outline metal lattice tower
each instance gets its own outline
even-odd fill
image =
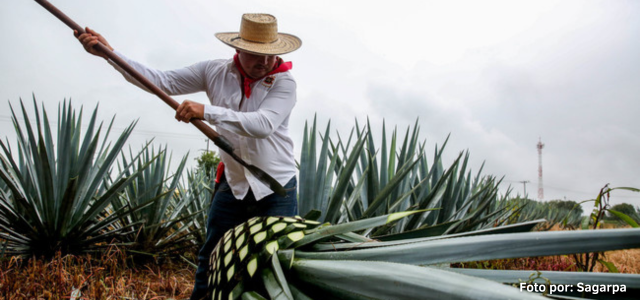
[[[537,145],[539,162],[538,171],[538,200],[542,201],[544,199],[543,182],[542,161],[542,149],[544,148],[544,144],[541,142],[541,138],[539,138],[539,141]]]

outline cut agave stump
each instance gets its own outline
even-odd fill
[[[244,291],[245,281],[253,278],[264,265],[269,262],[272,256],[277,250],[287,248],[305,236],[305,231],[317,227],[320,223],[315,221],[307,220],[297,217],[255,217],[244,223],[226,232],[224,236],[215,247],[210,257],[209,288],[209,299],[238,299]]]

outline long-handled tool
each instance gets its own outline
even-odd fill
[[[259,180],[270,187],[277,194],[284,196],[286,193],[283,187],[275,179],[265,172],[257,167],[247,163],[234,153],[233,145],[224,137],[218,133],[199,119],[193,119],[189,121],[217,145],[221,149],[227,153],[248,170]],[[99,42],[95,47],[106,55],[111,60],[151,91],[167,104],[175,110],[179,107],[179,103],[172,98],[123,60],[114,53],[107,47]],[[46,0],[34,0],[50,12],[69,27],[81,34],[85,32],[83,28]]]

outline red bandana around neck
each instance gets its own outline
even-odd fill
[[[236,67],[242,76],[243,78],[243,88],[246,98],[249,98],[251,94],[251,84],[258,81],[262,80],[264,77],[278,73],[285,72],[292,69],[292,62],[285,62],[279,57],[277,57],[276,65],[277,67],[273,70],[264,76],[260,78],[255,79],[251,78],[246,74],[241,65],[238,58],[238,54],[235,54],[233,59]]]

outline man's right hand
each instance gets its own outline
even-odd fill
[[[80,34],[74,29],[74,34],[78,39],[83,46],[85,50],[91,54],[108,59],[108,57],[101,51],[94,47],[96,44],[101,43],[111,50],[114,50],[109,44],[105,38],[98,33],[91,29],[87,27],[85,29],[85,33]]]

